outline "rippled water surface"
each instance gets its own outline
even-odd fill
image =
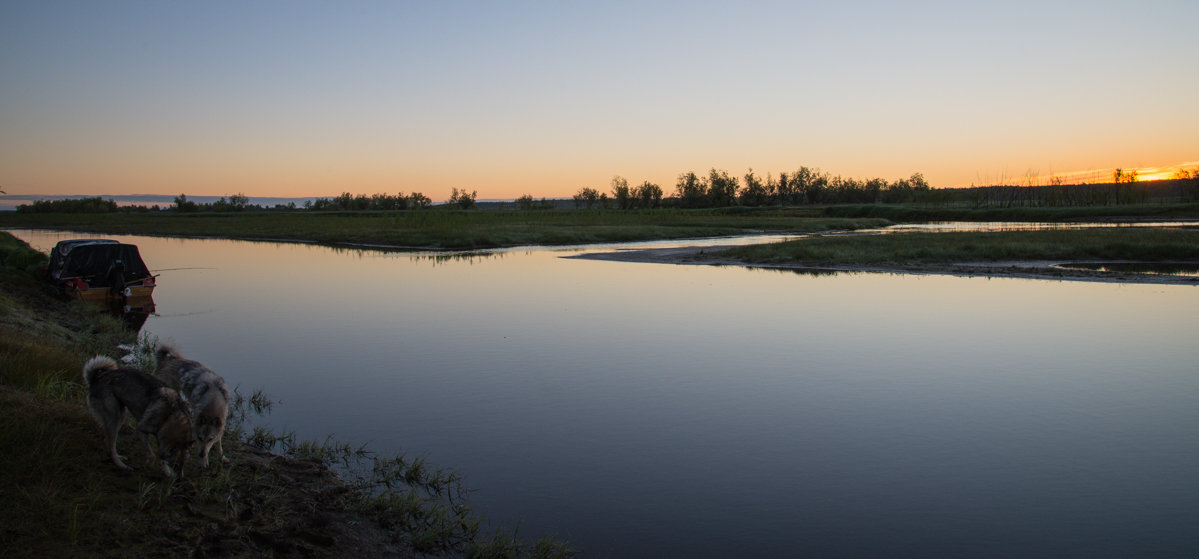
[[[1199,287],[871,274],[809,276],[777,271],[564,259],[582,249],[520,249],[470,255],[387,253],[305,245],[115,236],[138,245],[151,269],[160,271],[156,311],[143,328],[176,344],[244,389],[262,388],[279,402],[268,423],[316,440],[330,435],[386,453],[405,451],[462,472],[475,490],[472,501],[497,523],[519,524],[523,535],[553,534],[573,542],[589,557],[1014,557],[1199,557],[1199,365]],[[77,234],[16,231],[40,249]]]

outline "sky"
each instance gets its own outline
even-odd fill
[[[657,183],[670,194],[680,173],[717,169],[765,176],[806,166],[844,177],[898,179],[919,171],[935,187],[1016,182],[1053,175],[1110,176],[1111,168],[1156,168],[1167,174],[1180,165],[1199,166],[1199,1],[874,2],[434,1],[5,1],[0,3],[0,189],[10,194],[154,194],[290,196],[421,192],[435,200],[448,199],[452,188],[477,191],[479,199],[571,196],[585,186],[607,191],[613,176]]]

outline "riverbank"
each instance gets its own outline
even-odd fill
[[[137,339],[119,320],[96,309],[55,297],[35,276],[46,257],[8,235],[0,232],[0,448],[0,536],[7,556],[156,557],[413,557],[417,556],[568,557],[572,554],[562,543],[547,539],[532,543],[518,541],[513,530],[486,526],[469,508],[459,475],[415,460],[377,456],[366,450],[328,442],[315,444],[259,429],[249,430],[241,420],[257,406],[270,405],[259,396],[237,399],[223,446],[228,462],[202,471],[194,458],[185,468],[183,479],[166,479],[158,469],[142,466],[149,456],[127,421],[117,446],[135,471],[121,472],[109,461],[100,432],[86,408],[80,373],[83,361],[98,353],[118,357]]]
[[[815,235],[791,241],[738,247],[702,246],[643,249],[581,254],[577,258],[635,262],[754,267],[790,270],[800,273],[895,273],[1024,278],[1075,281],[1191,285],[1199,285],[1199,229],[1191,227],[1170,228],[1128,228],[1028,231],[938,233],[914,232],[883,235]]]
[[[795,235],[880,228],[895,224],[946,221],[1051,223],[1199,219],[1199,203],[1055,207],[967,208],[890,204],[825,206],[741,207],[706,209],[600,210],[469,210],[436,209],[391,211],[331,211],[223,212],[123,211],[108,213],[36,213],[0,212],[0,227],[76,231],[88,234],[120,234],[309,243],[391,250],[472,250],[534,245],[555,246],[723,237],[757,234],[782,234]]]
[[[303,212],[187,213],[168,212],[81,214],[42,214],[0,213],[0,228],[19,228],[65,230],[104,234],[125,234],[224,238],[244,240],[296,242],[406,250],[467,250],[532,245],[568,245],[729,236],[768,232],[793,233],[882,227],[891,223],[881,218],[824,218],[819,208],[768,208],[749,211],[701,210],[606,211],[602,210],[508,211],[415,210],[392,212]]]

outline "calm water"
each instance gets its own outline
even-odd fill
[[[547,533],[571,540],[589,557],[1192,557],[1199,556],[1199,288],[875,274],[807,276],[787,272],[564,259],[577,249],[511,250],[459,259],[300,245],[114,236],[138,244],[151,270],[160,270],[157,309],[144,328],[210,365],[244,391],[260,388],[279,401],[268,422],[320,441],[328,434],[387,453],[403,450],[465,473],[478,508],[529,537]],[[68,234],[18,231],[18,236],[45,250]]]

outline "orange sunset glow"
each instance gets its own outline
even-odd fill
[[[1101,168],[1042,174],[1030,170],[1020,175],[1002,175],[976,180],[966,184],[942,185],[955,187],[1004,185],[1019,186],[1037,186],[1058,183],[1066,185],[1077,184],[1100,184],[1113,182],[1114,174],[1118,169],[1125,173],[1135,173],[1138,182],[1166,180],[1188,177],[1199,171],[1199,161],[1191,161],[1170,165],[1151,167],[1125,167]]]
[[[421,192],[440,202],[455,188],[477,190],[480,198],[569,197],[584,187],[606,189],[613,176],[659,184],[670,193],[680,173],[723,169],[738,177],[751,168],[762,177],[806,166],[844,177],[898,179],[920,171],[932,186],[1102,181],[1114,168],[1137,169],[1140,180],[1167,178],[1199,160],[1199,113],[1192,109],[1199,76],[1187,71],[1199,50],[1192,27],[1199,5],[1157,2],[1083,6],[1067,3],[960,5],[843,4],[651,5],[621,3],[511,6],[386,3],[114,4],[15,1],[0,5],[0,186],[8,195],[105,194],[168,194],[303,197],[358,193]],[[1111,78],[1132,68],[1153,81]]]

